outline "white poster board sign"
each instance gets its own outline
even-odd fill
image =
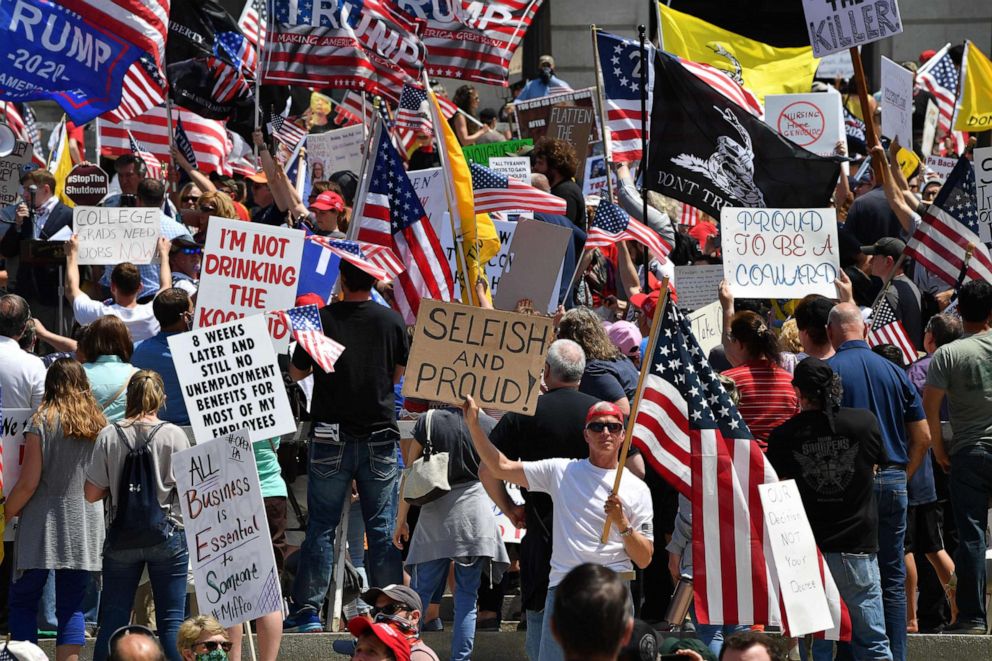
[[[223,324],[170,336],[168,340],[196,442],[202,442],[229,434],[238,429],[247,429],[252,442],[271,438],[296,431],[296,424],[291,411],[282,378],[263,315],[255,315]]]
[[[33,409],[4,408],[2,412],[2,426],[0,430],[2,445],[2,460],[3,495],[5,499],[17,482],[20,475],[24,459],[25,440],[24,432],[35,410]],[[16,526],[8,525],[5,530],[4,541],[14,541]]]
[[[490,157],[488,167],[493,170],[500,173],[514,178],[528,185],[530,184],[531,170],[530,163],[530,159],[526,157]],[[507,216],[511,216],[516,215],[523,218],[533,219],[533,211],[519,210],[508,210],[501,212]]]
[[[424,208],[425,212],[435,231],[439,236],[443,226],[448,225],[450,235],[450,224],[444,216],[448,211],[447,201],[445,195],[443,173],[442,168],[431,168],[427,169],[408,172],[408,176],[414,189]]]
[[[157,208],[109,207],[92,207],[78,206],[73,208],[73,227],[78,239],[78,264],[83,265],[115,265],[125,262],[140,265],[151,264],[156,253],[158,237],[160,236],[162,211]]]
[[[926,108],[921,140],[921,152],[928,161],[932,153],[936,137],[937,124],[939,119],[939,108],[932,99],[928,99]]]
[[[490,287],[490,292],[493,296],[497,290],[505,269],[510,267],[513,261],[512,242],[516,232],[517,226],[516,222],[493,220],[494,225],[501,241],[500,251],[486,263],[484,268]],[[438,229],[439,241],[443,252],[448,261],[452,273],[455,277],[455,286],[453,300],[461,300],[461,286],[457,274],[456,250],[461,250],[461,241],[456,242],[452,237],[452,229],[446,212],[443,216],[444,221]]]
[[[937,156],[928,156],[925,163],[926,169],[937,175],[942,181],[947,179],[957,162],[957,159]],[[976,166],[976,186],[981,186],[977,180],[978,171]]]
[[[857,46],[881,40],[902,32],[903,28],[896,0],[876,0],[856,5],[852,2],[833,0],[803,0],[804,13],[814,56],[819,58]]]
[[[515,527],[512,521],[494,502],[490,500],[497,525],[499,529],[503,543],[520,543],[526,532],[525,528],[521,529]],[[507,492],[512,502],[519,506],[523,506],[524,502],[520,489],[517,485],[506,483]]]
[[[882,135],[891,139],[898,139],[900,146],[913,150],[912,134],[913,96],[913,73],[883,55],[881,61],[881,127]]]
[[[798,489],[794,480],[757,485],[762,504],[766,531],[771,548],[771,560],[779,580],[780,590],[788,621],[790,635],[800,636],[833,628],[833,624],[821,577],[815,540],[806,515]]]
[[[304,242],[304,231],[222,218],[210,217],[202,264],[195,318],[197,328],[211,327],[243,317],[268,311],[294,308]],[[280,351],[286,350],[291,332],[282,321],[269,316],[268,325],[273,345]]]
[[[979,235],[980,239],[987,244],[992,242],[992,147],[984,147],[973,150],[973,161],[975,172],[976,195]]]
[[[702,350],[705,357],[711,350],[722,342],[723,324],[723,314],[722,307],[719,301],[714,301],[687,315],[694,335]]]
[[[820,61],[814,78],[833,81],[837,78],[844,80],[849,80],[854,78],[854,70],[852,61],[848,50],[843,50],[824,57]]]
[[[360,172],[362,163],[363,129],[361,124],[346,127],[316,134],[308,134],[306,142],[306,157],[313,181],[326,180],[332,174],[345,169],[356,174]]]
[[[782,136],[813,153],[823,156],[834,155],[836,144],[844,138],[844,126],[842,117],[841,98],[839,93],[817,93],[766,95],[765,100],[765,121]]]
[[[23,199],[24,192],[21,184],[22,168],[32,160],[33,148],[31,144],[19,140],[15,140],[11,153],[0,159],[0,207],[20,203]]]
[[[724,276],[736,298],[801,298],[809,294],[819,294],[830,297],[836,296],[834,282],[840,269],[838,250],[836,212],[834,208],[814,209],[755,209],[724,207],[721,211],[721,229]]]
[[[680,309],[685,310],[696,310],[718,299],[719,285],[724,275],[722,264],[707,264],[703,265],[688,265],[674,266],[674,283]]]
[[[185,527],[185,532],[200,612],[212,615],[225,627],[231,627],[282,609],[282,595],[251,442],[245,429],[201,444],[173,455],[173,466]]]

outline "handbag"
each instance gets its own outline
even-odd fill
[[[431,436],[432,419],[434,411],[427,411],[425,424],[426,432],[426,439],[422,456],[404,470],[401,492],[405,501],[413,505],[423,505],[439,498],[450,491],[448,476],[449,453],[445,452],[434,452]]]

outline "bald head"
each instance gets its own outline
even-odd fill
[[[852,340],[863,340],[866,334],[866,330],[861,311],[854,303],[840,303],[832,308],[829,314],[827,331],[831,344],[835,349],[845,342]]]
[[[161,648],[155,639],[145,634],[139,633],[126,633],[117,640],[113,647],[110,657],[111,661],[165,661],[165,656]]]
[[[531,186],[545,192],[550,192],[550,184],[548,178],[544,174],[538,173],[531,173]]]

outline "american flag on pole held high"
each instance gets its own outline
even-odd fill
[[[568,209],[564,199],[538,189],[515,178],[475,163],[469,163],[474,196],[476,213],[484,213],[521,210],[560,215],[564,215]]]
[[[335,363],[345,349],[344,345],[337,342],[324,334],[320,320],[317,305],[310,304],[289,309],[270,313],[284,322],[290,330],[293,338],[311,357],[317,365],[327,373],[333,373]]]
[[[964,271],[964,281],[974,279],[992,282],[992,257],[980,234],[976,193],[975,173],[971,163],[967,158],[962,157],[958,161],[934,201],[929,207],[907,245],[905,253],[923,267],[954,287]],[[968,259],[969,248],[972,253]]]
[[[287,118],[281,115],[275,115],[268,124],[268,129],[271,135],[277,139],[291,150],[295,150],[298,145],[306,138],[308,134],[306,130]]]
[[[247,40],[260,52],[265,41],[266,29],[266,4],[264,0],[248,0],[245,5],[238,21],[238,26],[242,31]]]
[[[424,89],[407,83],[403,87],[396,113],[395,120],[396,126],[433,136],[433,126],[430,119],[427,94]]]
[[[632,441],[656,471],[691,503],[693,575],[696,617],[704,624],[784,625],[778,583],[757,486],[778,481],[777,475],[756,442],[693,335],[690,323],[676,305],[667,299],[651,341],[633,421]],[[830,640],[850,640],[850,618],[827,566],[818,552],[820,573],[834,627],[821,635]]]
[[[145,150],[128,131],[131,152],[144,163],[145,173],[145,177],[153,179],[162,179],[162,165],[158,158],[153,154]]]
[[[898,348],[902,354],[904,366],[909,366],[917,360],[917,352],[904,327],[897,317],[887,297],[883,293],[871,315],[869,332],[867,338],[868,344],[872,347],[884,344],[890,344]]]
[[[634,240],[646,246],[660,262],[664,263],[671,248],[657,233],[642,223],[631,217],[619,206],[605,199],[601,199],[587,237],[584,249],[589,250],[608,246],[621,241]]]
[[[639,161],[642,157],[642,125],[649,128],[649,118],[642,117],[639,67],[645,64],[641,62],[639,44],[597,29],[596,38],[610,141],[610,153],[614,161],[624,163]],[[646,108],[649,114],[652,105],[654,48],[647,44],[647,85],[648,93]]]
[[[360,211],[356,208],[354,222],[358,223],[358,240],[391,247],[407,269],[398,278],[393,290],[397,308],[407,323],[415,323],[421,297],[450,302],[453,291],[453,277],[442,247],[404,168],[402,159],[387,136],[382,120],[376,122],[371,155],[372,170],[358,196],[363,203]]]
[[[762,105],[755,94],[750,90],[734,81],[728,74],[710,65],[691,61],[678,57],[678,61],[695,76],[706,83],[722,95],[758,118],[763,118],[764,110]]]
[[[959,72],[949,53],[950,44],[947,44],[924,64],[919,69],[916,76],[917,85],[924,87],[932,94],[937,104],[939,112],[937,123],[938,138],[951,134],[955,141],[957,152],[961,153],[965,146],[964,136],[961,132],[951,130],[959,84]]]

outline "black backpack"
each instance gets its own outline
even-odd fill
[[[175,529],[174,523],[169,521],[158,502],[155,481],[155,464],[150,446],[155,435],[165,423],[160,424],[153,428],[144,444],[131,446],[119,425],[114,423],[119,438],[128,450],[124,462],[119,484],[116,512],[107,532],[106,541],[108,548],[118,550],[152,547],[166,541]]]

